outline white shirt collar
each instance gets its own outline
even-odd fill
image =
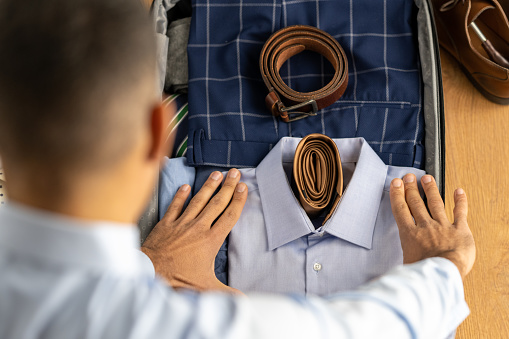
[[[371,250],[373,233],[386,178],[388,168],[363,138],[343,139],[333,139],[338,147],[342,162],[357,162],[354,173],[338,207],[326,224],[320,230],[316,230],[310,220],[293,193],[283,168],[283,162],[293,162],[293,157],[300,138],[290,138],[286,137],[281,139],[255,170],[260,194],[267,231],[269,251],[308,234],[324,232]]]
[[[10,201],[0,209],[0,246],[8,250],[42,259],[57,265],[70,266],[125,275],[137,275],[145,270],[142,258],[136,249],[139,249],[139,230],[132,224],[126,224],[103,221],[87,221],[21,205]]]

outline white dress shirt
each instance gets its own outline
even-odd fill
[[[443,258],[429,259],[413,265],[399,266],[383,277],[353,292],[344,293],[325,299],[296,296],[265,296],[235,297],[219,294],[199,294],[175,292],[154,276],[148,261],[137,253],[139,234],[135,226],[101,222],[83,221],[34,209],[8,202],[0,211],[0,338],[42,339],[49,338],[103,338],[107,339],[126,338],[364,338],[440,338],[452,331],[468,314],[461,278],[455,265]]]
[[[241,180],[248,185],[249,194],[240,218],[230,234],[228,252],[228,285],[246,292],[293,293],[324,296],[343,291],[354,289],[403,263],[403,258],[398,228],[392,213],[389,193],[391,181],[395,178],[401,178],[408,173],[414,173],[419,183],[425,172],[415,168],[387,166],[363,138],[333,139],[340,153],[345,189],[340,201],[332,215],[322,227],[323,218],[310,219],[294,194],[290,185],[295,150],[301,138],[284,137],[280,140],[258,166],[252,169],[241,169]]]

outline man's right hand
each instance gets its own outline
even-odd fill
[[[419,193],[415,175],[409,173],[402,179],[394,179],[391,184],[390,195],[393,214],[398,225],[405,264],[416,262],[431,257],[442,257],[450,260],[456,265],[463,279],[471,270],[475,260],[475,245],[473,236],[467,224],[467,217],[468,207],[466,193],[461,189],[457,189],[454,194],[455,207],[454,212],[454,223],[451,224],[446,215],[444,205],[433,177],[429,175],[422,176],[421,182],[428,201],[429,213]]]

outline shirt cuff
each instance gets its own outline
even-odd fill
[[[457,328],[468,316],[470,314],[470,310],[465,300],[464,289],[463,281],[459,270],[455,264],[451,261],[445,258],[439,257],[434,257],[425,260],[428,261],[432,261],[441,268],[448,273],[448,276],[451,283],[455,288],[456,294],[459,300],[458,303],[452,313],[451,320],[452,326]]]
[[[463,288],[463,282],[459,270],[455,264],[451,261],[448,259],[441,257],[434,257],[430,258],[424,260],[426,261],[431,261],[433,262],[448,273],[450,278],[453,282],[461,291],[462,295],[464,293]]]
[[[145,274],[149,276],[153,279],[155,279],[155,270],[152,262],[148,256],[143,252],[140,250],[136,250],[140,267],[143,274]]]

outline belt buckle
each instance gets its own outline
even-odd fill
[[[299,120],[306,118],[310,116],[314,116],[318,115],[316,113],[318,110],[317,104],[315,100],[313,99],[307,101],[288,107],[284,107],[280,108],[281,113],[282,112],[287,112],[287,113],[289,117],[292,115],[298,115],[292,118],[289,118],[288,122],[291,122]],[[292,111],[297,109],[303,107],[308,105],[312,105],[312,110],[310,112],[306,112]]]

